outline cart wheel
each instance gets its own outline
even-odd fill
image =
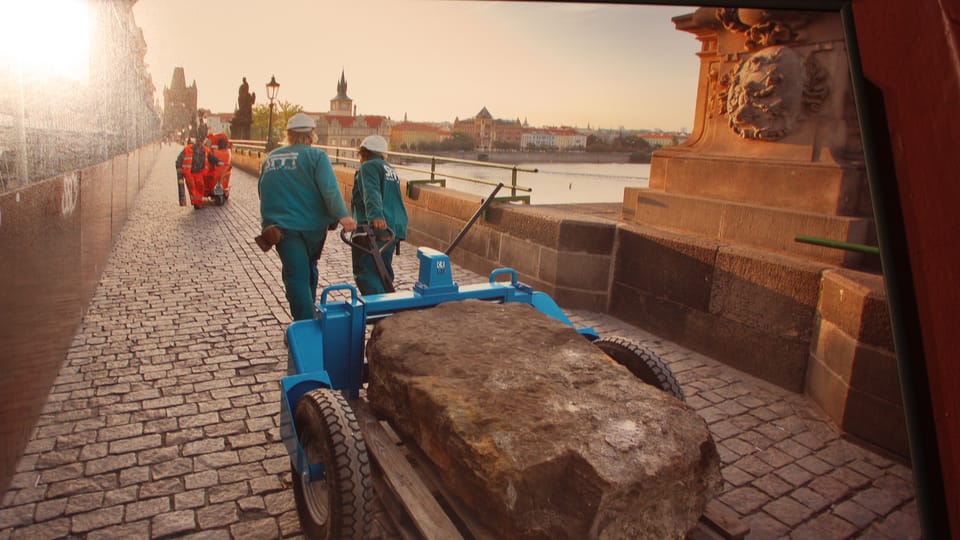
[[[633,374],[644,382],[658,388],[682,401],[686,400],[683,392],[673,373],[657,354],[642,346],[626,339],[619,337],[601,338],[593,342],[605,353],[618,363],[628,368]]]
[[[215,195],[214,197],[214,201],[217,206],[223,206],[226,201],[226,197],[223,195]]]
[[[310,462],[324,464],[325,478],[312,481],[293,470],[293,487],[300,523],[305,536],[312,539],[365,539],[370,531],[374,497],[369,456],[356,417],[341,393],[327,389],[318,389],[303,395],[296,408],[294,421],[302,445]]]

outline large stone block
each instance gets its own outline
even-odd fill
[[[391,420],[400,433],[414,440],[440,470],[443,483],[484,521],[498,537],[516,539],[682,539],[696,524],[707,503],[720,489],[719,456],[706,424],[690,407],[661,391],[639,381],[569,327],[524,304],[494,304],[477,301],[449,302],[431,309],[400,313],[377,323],[367,348],[370,382],[367,396],[377,413]]]
[[[723,241],[732,242],[788,253],[835,265],[857,266],[863,264],[870,256],[855,252],[796,242],[797,235],[812,236],[829,240],[862,244],[870,244],[872,236],[872,219],[836,216],[709,199],[701,197],[663,193],[639,188],[626,188],[622,216],[628,221]]]
[[[882,275],[843,269],[826,271],[823,277],[822,293],[818,308],[824,318],[831,321],[852,337],[863,342],[893,351],[892,331],[884,281]]]
[[[703,311],[708,311],[719,243],[706,239],[681,235],[642,226],[623,226],[619,228],[620,244],[614,276],[614,283],[621,283],[649,294]]]
[[[673,301],[655,296],[618,282],[614,284],[611,292],[609,312],[616,317],[750,374],[794,392],[802,392],[809,353],[809,341],[798,337],[771,334],[760,328],[756,328]]]
[[[655,154],[651,167],[650,188],[663,192],[781,208],[832,215],[863,215],[863,192],[866,188],[862,168],[855,166],[783,160],[779,161],[761,158],[776,150],[770,143],[754,143],[759,156],[747,155],[728,157],[698,155],[679,148],[659,151]],[[740,148],[744,155],[754,148]]]
[[[819,293],[820,277],[823,265],[766,252],[761,252],[738,246],[725,246],[720,248],[717,258],[717,268],[714,276],[710,312],[717,315],[771,334],[809,340],[812,333]]]

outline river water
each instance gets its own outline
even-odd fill
[[[517,185],[533,188],[531,193],[517,191],[518,195],[531,195],[531,204],[622,202],[624,187],[647,187],[649,180],[650,164],[615,163],[525,163],[517,165],[525,169],[538,169],[537,173],[517,172]],[[445,177],[445,174],[479,179],[495,183],[502,181],[505,185],[496,196],[510,196],[511,170],[464,164],[437,164],[437,178],[447,178],[446,187],[486,197],[493,191],[494,186],[474,183]],[[397,168],[402,180],[429,179],[429,164],[411,164],[407,167],[428,171],[425,173]]]

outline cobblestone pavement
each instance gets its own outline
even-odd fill
[[[176,204],[173,171],[176,149],[166,146],[117,243],[0,509],[0,539],[79,537],[92,539],[182,537],[263,539],[300,536],[290,476],[290,464],[278,436],[279,379],[286,371],[286,354],[282,332],[289,322],[276,254],[262,254],[252,241],[259,227],[255,178],[236,170],[230,200],[224,207],[182,208]],[[576,324],[595,327],[602,335],[620,335],[649,345],[669,364],[684,388],[688,403],[707,421],[720,449],[725,485],[720,502],[740,516],[751,529],[749,538],[919,538],[919,528],[910,468],[839,437],[806,397],[785,391],[605,315],[575,310],[569,314]],[[348,250],[331,235],[322,260],[322,284],[351,282]],[[411,245],[397,258],[398,290],[410,289],[417,277],[416,251]],[[465,285],[485,278],[456,267],[456,279]],[[392,537],[385,527],[378,527],[380,537]]]

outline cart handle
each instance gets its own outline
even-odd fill
[[[500,268],[492,271],[489,278],[489,283],[493,284],[497,282],[497,277],[503,274],[509,274],[511,278],[511,285],[515,287],[518,283],[518,276],[516,271],[512,268]]]
[[[319,306],[324,307],[327,303],[327,299],[328,293],[340,290],[346,290],[350,291],[351,297],[351,304],[356,304],[358,292],[354,286],[349,284],[339,284],[326,287],[322,290]]]
[[[355,248],[361,251],[372,255],[375,248],[360,244],[354,240],[360,237],[371,237],[376,238],[377,236],[386,237],[386,241],[379,249],[380,253],[385,253],[387,249],[391,247],[395,238],[394,231],[388,227],[385,229],[389,236],[382,234],[377,234],[369,224],[358,224],[356,231],[350,233],[350,236],[348,237],[345,229],[340,228],[340,237],[342,241]]]

